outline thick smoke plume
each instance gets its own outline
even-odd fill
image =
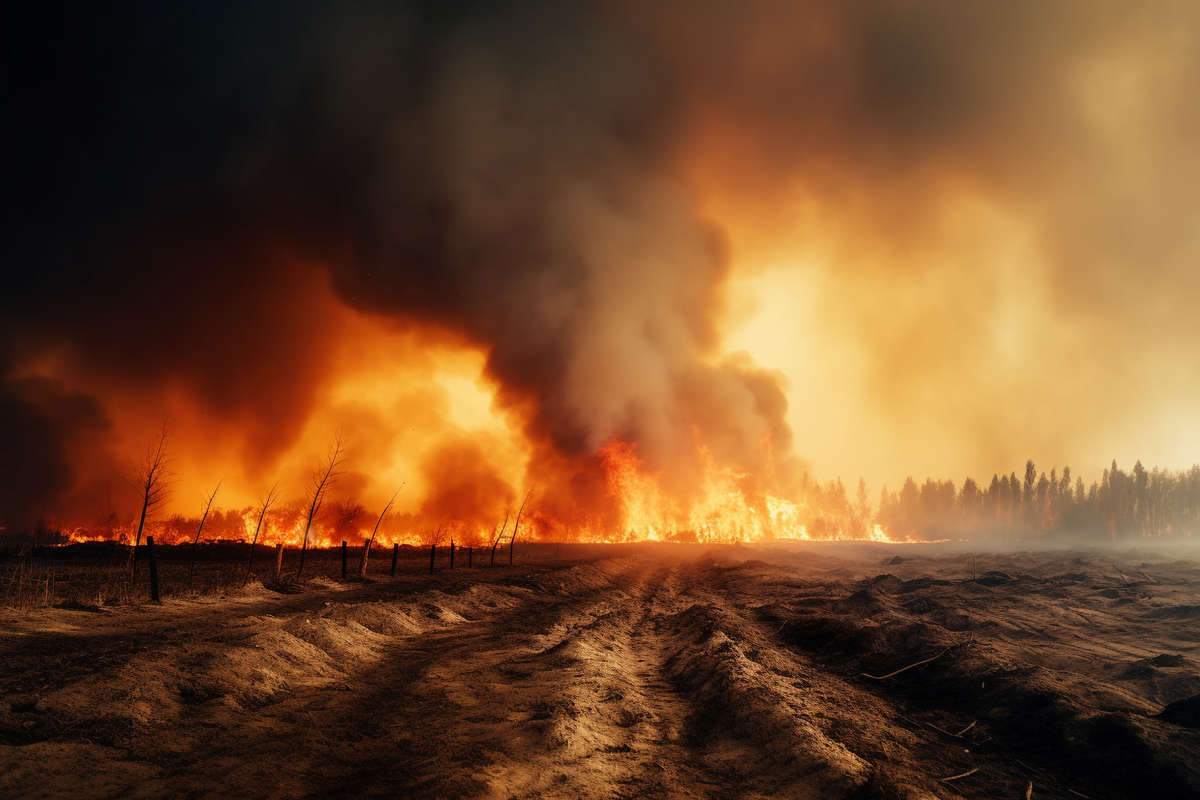
[[[18,211],[4,223],[16,274],[3,299],[3,440],[9,453],[0,511],[11,525],[110,495],[130,447],[111,432],[157,428],[164,404],[185,415],[183,439],[211,442],[253,482],[298,459],[317,410],[338,409],[375,457],[344,485],[373,492],[376,465],[407,456],[426,482],[409,513],[432,516],[460,503],[469,519],[494,517],[535,476],[559,519],[609,514],[598,453],[612,441],[628,442],[669,493],[686,501],[710,459],[742,476],[745,491],[789,494],[799,478],[782,378],[722,348],[733,233],[763,228],[822,243],[832,254],[824,323],[863,342],[867,388],[900,409],[929,399],[934,382],[959,379],[986,395],[967,342],[987,354],[998,311],[990,303],[962,305],[959,281],[941,281],[959,244],[945,212],[965,196],[1025,208],[1039,265],[1036,284],[1075,323],[1095,330],[1125,287],[1130,251],[1150,260],[1164,279],[1194,289],[1196,243],[1174,211],[1196,184],[1195,112],[1171,116],[1171,130],[1132,122],[1078,88],[1114,74],[1131,115],[1162,115],[1198,65],[1195,44],[1158,38],[1196,21],[1191,7],[1163,2],[1152,15],[1120,3],[759,3],[369,4],[335,8],[296,2],[275,8],[129,8],[118,14],[31,17],[10,28],[18,117],[9,148]],[[404,420],[344,409],[332,387],[351,364],[361,368],[384,339],[412,333],[482,352],[498,408],[525,432],[519,454],[477,439],[419,402],[420,367],[394,388]],[[932,288],[907,307],[866,288],[916,280]],[[1156,332],[1148,295],[1128,320],[1143,335]],[[395,453],[421,425],[431,434],[412,455]],[[432,487],[464,470],[478,479],[434,492]],[[1145,163],[1128,161],[1128,138],[1145,141]],[[1116,365],[1127,363],[1119,336],[1104,334]],[[982,426],[987,447],[1002,448],[994,421]],[[1114,216],[1133,190],[1137,213]],[[887,329],[872,322],[881,308],[896,316]],[[1120,162],[1098,179],[1107,154]],[[1174,299],[1161,312],[1183,319]],[[955,412],[980,423],[974,406]]]

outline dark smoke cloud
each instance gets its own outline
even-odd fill
[[[1181,160],[1198,127],[1194,111],[1145,132],[1150,171],[1132,216],[1113,213],[1137,179],[1102,180],[1106,141],[1075,94],[1082,71],[1124,54],[1138,63],[1168,29],[1196,22],[1189,5],[1164,2],[1152,10],[1116,3],[787,3],[762,0],[750,3],[428,4],[130,7],[120,12],[41,12],[10,27],[17,126],[9,133],[15,208],[4,229],[15,270],[2,302],[6,371],[4,441],[56,456],[79,428],[29,408],[16,368],[43,351],[62,350],[80,368],[121,386],[180,384],[211,414],[241,420],[250,432],[247,459],[270,459],[298,435],[330,363],[325,280],[353,308],[452,328],[488,349],[488,368],[513,406],[535,399],[530,429],[555,455],[578,459],[580,487],[591,486],[587,455],[614,437],[638,442],[642,456],[679,489],[695,477],[697,438],[722,462],[786,485],[797,470],[779,377],[718,351],[729,245],[689,184],[690,162],[711,158],[732,193],[770,207],[780,185],[801,186],[818,213],[795,223],[844,255],[830,296],[831,322],[861,338],[874,359],[871,380],[889,398],[960,372],[967,355],[917,334],[918,315],[931,330],[983,337],[989,320],[939,291],[893,327],[913,333],[898,339],[871,327],[865,287],[927,272],[948,237],[938,222],[961,186],[1031,209],[1054,303],[1074,318],[1100,320],[1119,301],[1136,253],[1183,289],[1164,311],[1181,318],[1196,281],[1177,206],[1190,198],[1197,164]],[[1171,40],[1177,60],[1150,72],[1145,112],[1162,115],[1197,64],[1196,46]],[[1141,283],[1133,321],[1144,334],[1157,331],[1152,288]],[[62,491],[65,474],[48,465],[34,494],[49,499]]]
[[[95,449],[102,441],[109,424],[103,409],[92,397],[70,391],[53,381],[36,378],[7,380],[0,398],[0,417],[3,421],[5,457],[0,460],[0,508],[6,511],[0,522],[19,530],[32,525],[37,519],[51,514],[62,497],[72,491],[88,491],[88,476],[80,475],[76,465],[76,458],[84,449]]]

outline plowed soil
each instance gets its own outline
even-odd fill
[[[355,584],[317,581],[298,594],[279,595],[257,586],[235,597],[87,610],[53,609],[0,615],[0,797],[827,798],[1179,798],[1200,796],[1200,562],[1159,552],[972,554],[917,547],[646,548],[593,550],[574,559]]]

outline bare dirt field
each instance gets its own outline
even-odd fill
[[[542,549],[514,568],[458,570],[352,584],[317,577],[298,594],[276,594],[256,583],[231,595],[80,610],[54,608],[0,611],[0,797],[26,797],[805,798],[1092,798],[1200,796],[1200,563],[1168,552],[972,554],[925,546],[645,547]]]

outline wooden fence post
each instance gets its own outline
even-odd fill
[[[468,568],[472,568],[473,549],[471,546],[467,546],[468,554]]]
[[[455,544],[452,538],[450,545],[450,569],[453,570],[455,561]]]
[[[284,543],[278,543],[276,547],[276,553],[274,575],[274,583],[279,583],[281,577]]]
[[[341,547],[341,575],[343,582],[347,577],[347,541],[343,540]]]
[[[431,544],[430,559],[429,573],[431,576],[434,572],[434,568],[436,549],[436,543]]]
[[[396,573],[398,557],[399,547],[399,543],[394,543],[393,547],[391,569],[391,577],[395,577]]]
[[[146,542],[149,565],[151,598],[154,603],[161,604],[157,566],[154,548],[154,540],[152,536],[147,536]]]

